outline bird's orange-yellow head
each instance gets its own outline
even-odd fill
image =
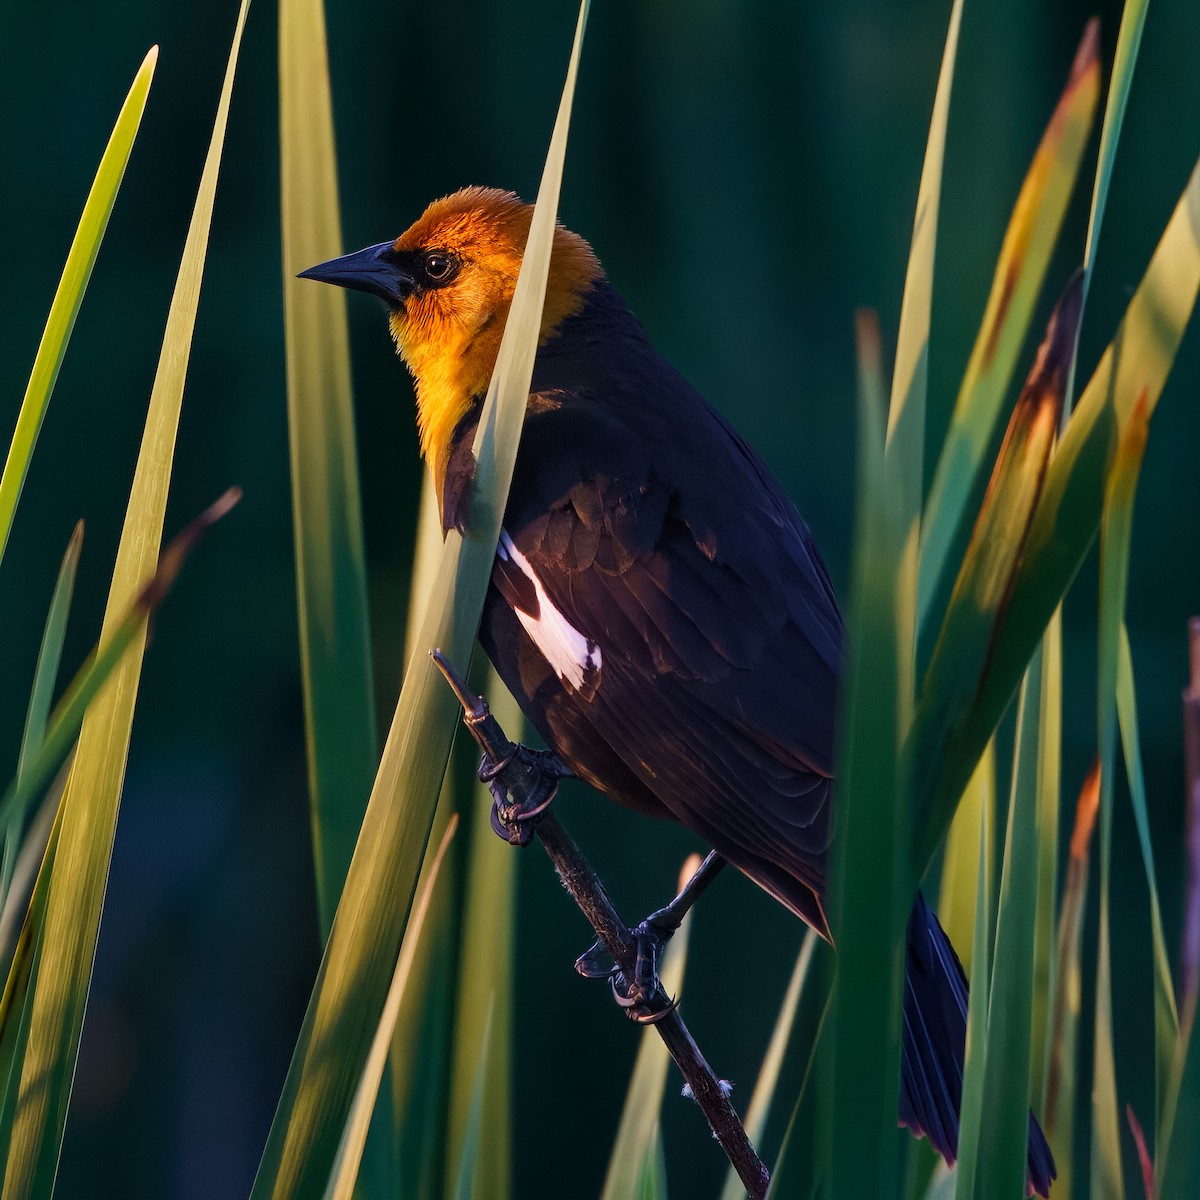
[[[391,334],[415,379],[421,447],[440,486],[455,427],[488,385],[513,296],[533,210],[510,192],[471,186],[435,202],[400,237],[310,269],[303,276],[370,292],[389,303]],[[564,319],[581,310],[587,290],[603,274],[594,253],[582,238],[561,227],[556,230],[542,320],[542,342],[550,337]]]

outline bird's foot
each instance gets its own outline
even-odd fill
[[[480,761],[478,776],[488,787],[493,797],[491,823],[496,834],[512,845],[525,846],[532,839],[537,822],[556,796],[560,779],[572,776],[570,771],[552,751],[532,749],[521,744],[514,744],[502,758],[496,759],[485,753]]]
[[[677,1006],[677,999],[668,997],[660,984],[658,970],[666,943],[678,927],[655,920],[667,910],[659,910],[630,931],[637,946],[637,954],[631,980],[616,964],[602,942],[598,941],[576,961],[575,971],[588,978],[608,978],[614,999],[630,1019],[640,1024],[654,1024],[668,1016]]]

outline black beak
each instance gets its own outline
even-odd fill
[[[383,242],[317,265],[299,273],[298,278],[307,278],[369,293],[381,298],[393,308],[399,308],[415,288],[416,282],[413,276],[402,264],[393,248],[393,242]]]

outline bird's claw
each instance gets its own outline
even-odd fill
[[[496,760],[484,753],[478,769],[478,778],[488,786],[493,798],[491,821],[495,833],[513,846],[526,846],[532,839],[538,818],[546,811],[556,796],[560,779],[571,774],[553,752],[535,750],[517,743],[503,758]],[[519,781],[522,799],[514,800],[514,792]]]
[[[614,999],[630,1019],[640,1024],[655,1024],[676,1010],[678,1001],[665,995],[658,980],[657,967],[663,946],[673,931],[655,925],[650,917],[630,932],[637,945],[637,955],[632,981],[619,968],[602,942],[598,941],[577,959],[575,966],[577,972],[587,978],[608,978]]]

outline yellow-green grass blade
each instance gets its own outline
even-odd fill
[[[82,543],[83,525],[80,521],[76,526],[63,558],[52,595],[36,665],[34,679],[18,761],[17,782],[26,775],[43,746],[63,645]],[[27,802],[16,802],[7,815],[3,863],[0,873],[0,896],[6,901],[23,830],[27,806]]]
[[[1007,600],[1050,461],[1078,331],[1081,308],[1081,277],[1077,274],[1064,292],[1051,317],[1032,368],[1015,407],[952,591],[945,618],[921,686],[921,701],[929,722],[950,733],[970,708],[988,664],[992,633]]]
[[[0,482],[0,558],[6,547],[19,498],[54,385],[118,192],[146,104],[159,50],[152,46],[139,69],[121,109],[93,181],[55,295],[29,379]]]
[[[279,15],[279,68],[282,246],[289,435],[301,653],[312,830],[322,940],[328,933],[370,791],[378,756],[371,664],[364,549],[352,403],[345,293],[339,288],[317,287],[294,278],[299,271],[342,252],[333,122],[322,0],[281,0]]]
[[[1084,258],[1088,278],[1085,284],[1085,296],[1094,265],[1119,140],[1132,83],[1133,73],[1141,41],[1150,0],[1125,0],[1105,109]]]
[[[905,657],[912,640],[896,595],[896,582],[909,534],[895,500],[895,476],[883,454],[880,353],[877,324],[861,313],[858,325],[860,382],[856,519],[849,612],[849,655],[838,758],[839,791],[828,903],[838,958],[824,1076],[825,1125],[823,1175],[831,1196],[895,1197],[899,1178],[896,1121],[899,1075],[903,971],[902,935],[914,892],[910,866],[911,808],[900,752]]]
[[[63,820],[50,886],[40,962],[14,1122],[6,1157],[3,1200],[49,1194],[55,1174],[88,991],[127,754],[145,640],[144,628],[86,716],[63,804]],[[102,637],[110,638],[122,624],[129,606],[156,572],[175,441],[238,50],[248,4],[243,0],[210,144],[170,310],[106,610]]]
[[[1099,807],[1099,766],[1097,762],[1083,784],[1077,802],[1058,926],[1056,979],[1048,1043],[1048,1062],[1042,1125],[1052,1150],[1058,1171],[1055,1193],[1068,1197],[1072,1196],[1073,1161],[1079,1026],[1082,1008],[1082,933],[1088,886],[1090,845]]]
[[[0,823],[7,822],[16,812],[23,812],[65,761],[79,733],[90,705],[110,678],[142,642],[150,616],[166,596],[192,547],[205,530],[229,510],[241,494],[233,489],[186,527],[166,549],[153,575],[84,663],[45,725],[36,750],[23,757],[17,774],[0,797]]]
[[[802,995],[808,979],[818,939],[816,932],[810,928],[806,933],[784,996],[776,1022],[743,1123],[751,1144],[760,1146],[778,1086],[783,1063]],[[719,1200],[743,1200],[747,1191],[731,1167]]]
[[[1116,705],[1132,805],[1149,892],[1151,935],[1153,964],[1156,1055],[1155,1059],[1156,1101],[1152,1132],[1156,1135],[1161,1126],[1179,1033],[1179,1019],[1164,931],[1150,834],[1146,792],[1141,753],[1132,657],[1127,628],[1122,619],[1116,677]]]
[[[396,1020],[411,973],[442,863],[457,827],[457,818],[452,816],[441,838],[413,905],[412,916],[405,934],[379,1024],[354,1098],[325,1193],[325,1200],[351,1200],[376,1100],[387,1062]]]
[[[973,1192],[959,1194],[998,1200],[1022,1195],[1026,1180],[1030,1083],[1030,1035],[1037,892],[1037,825],[1042,663],[1036,654],[1024,680],[1019,708],[1010,802],[996,924],[995,947],[988,1004],[986,1061],[981,1109],[988,1117],[981,1121]]]
[[[1048,1035],[1056,980],[1056,930],[1062,746],[1062,624],[1060,607],[1054,612],[1042,642],[1041,700],[1037,792],[1036,836],[1037,854],[1036,915],[1033,957],[1033,992],[1030,1036],[1030,1064],[1031,1096],[1036,1115],[1043,1113],[1049,1053]]]
[[[532,376],[573,93],[587,10],[584,0],[567,79],[512,306],[481,418],[475,449],[477,468],[468,532],[447,534],[435,583],[414,648],[341,899],[254,1186],[254,1199],[311,1195],[326,1175],[385,997],[391,969],[404,930],[459,711],[457,702],[426,653],[437,646],[459,665],[470,657],[494,554]]]
[[[1134,495],[1148,435],[1149,404],[1140,401],[1124,429],[1106,491],[1101,530],[1100,605],[1098,659],[1098,735],[1100,766],[1100,829],[1099,938],[1097,961],[1093,1063],[1091,1189],[1093,1197],[1120,1200],[1124,1194],[1120,1149],[1120,1112],[1116,1083],[1112,1005],[1110,910],[1110,870],[1112,835],[1113,784],[1117,746],[1117,690],[1120,637],[1127,587]]]
[[[443,1193],[445,1133],[451,1034],[455,1017],[456,949],[460,902],[461,855],[453,855],[442,865],[440,886],[435,890],[412,970],[413,983],[406,991],[395,1026],[390,1059],[392,1140],[395,1146],[395,1169],[415,1198],[440,1197]],[[443,537],[437,499],[430,471],[424,473],[416,531],[407,625],[406,656],[411,653],[440,560]],[[417,889],[424,887],[432,859],[431,849],[437,845],[456,807],[456,772],[446,772]]]
[[[448,1194],[450,1200],[471,1200],[479,1166],[478,1146],[484,1122],[484,1101],[486,1072],[491,1036],[490,1010],[482,1031],[482,1047],[471,1090],[467,1123],[461,1154],[454,1175],[454,1183]]]
[[[491,795],[477,785],[467,789],[471,829],[470,854],[464,881],[463,921],[458,950],[459,971],[451,1069],[447,1141],[447,1164],[460,1163],[465,1155],[474,1081],[480,1063],[483,1071],[483,1104],[488,1117],[475,1140],[472,1200],[507,1200],[511,1193],[511,1099],[510,1095],[517,856],[512,846],[495,836],[486,817]],[[525,724],[521,711],[492,668],[484,692],[500,725],[515,737]],[[479,985],[486,980],[491,996]],[[483,1036],[489,1030],[486,1051]]]
[[[889,475],[888,487],[903,534],[903,546],[894,577],[897,636],[896,653],[898,722],[905,730],[912,719],[916,682],[917,605],[922,506],[926,399],[934,270],[946,135],[962,11],[962,0],[954,0],[938,79],[919,188],[901,310],[889,409],[884,463]]]
[[[832,994],[827,1001],[818,1024],[807,1064],[788,1125],[771,1173],[768,1200],[804,1200],[817,1196],[822,1180],[821,1173],[825,1166],[820,1142],[823,1119],[821,1105],[824,1099],[815,1079],[821,1059],[825,1055],[824,1040],[833,1002]]]
[[[1200,1141],[1190,1134],[1200,1126],[1200,1043],[1194,1035],[1197,1001],[1200,994],[1200,852],[1195,835],[1200,814],[1200,617],[1192,616],[1188,623],[1190,679],[1182,694],[1184,740],[1186,815],[1189,845],[1180,969],[1180,1030],[1156,1146],[1156,1170],[1163,1200],[1181,1200],[1195,1193],[1200,1174]],[[1181,1138],[1172,1137],[1176,1125],[1187,1133]]]
[[[1200,280],[1200,165],[1195,169],[1114,338],[1086,388],[1051,461],[1006,606],[995,629],[986,672],[974,701],[949,730],[937,696],[922,695],[912,734],[911,759],[917,766],[917,794],[928,799],[927,814],[918,827],[916,846],[917,870],[924,870],[947,827],[954,806],[992,730],[1001,717],[1046,626],[1097,534],[1107,475],[1118,437],[1138,397],[1144,394],[1152,414],[1191,314]]]
[[[660,1116],[671,1059],[664,1043],[650,1029],[643,1032],[628,1089],[600,1200],[666,1200],[661,1171],[662,1155]],[[660,980],[667,995],[678,996],[682,990],[692,918],[689,914],[667,946]],[[681,888],[700,865],[699,856],[693,855],[685,862],[680,875]]]
[[[923,516],[918,617],[924,625],[951,548],[973,494],[1033,312],[1075,183],[1093,122],[1099,89],[1098,20],[1088,22],[1065,88],[1028,170],[1005,234],[982,322],[963,378]]]
[[[988,1028],[991,984],[993,837],[995,795],[994,787],[985,794],[983,818],[978,825],[976,894],[974,916],[973,944],[975,948],[970,969],[967,1029],[957,1162],[955,1195],[966,1200],[975,1195],[984,1118],[984,1100],[989,1051]],[[990,742],[984,759],[994,761],[994,743]]]
[[[970,977],[972,967],[980,864],[981,825],[990,821],[995,808],[996,773],[994,743],[989,743],[976,768],[957,808],[949,830],[943,862],[937,917]]]

